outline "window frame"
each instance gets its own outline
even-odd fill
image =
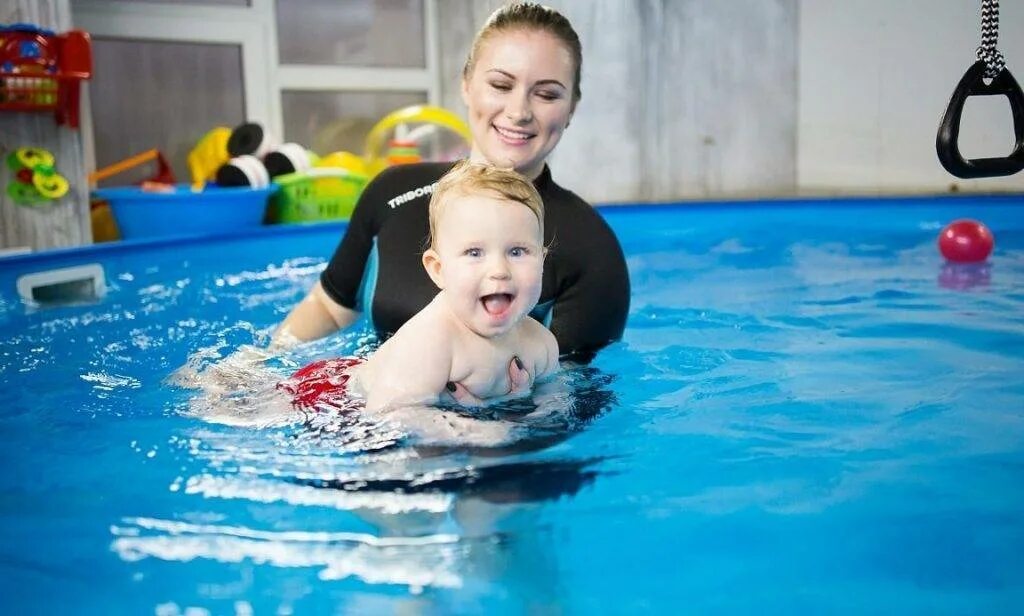
[[[91,36],[146,41],[239,45],[241,49],[244,101],[246,120],[260,123],[273,134],[283,135],[282,91],[346,92],[385,91],[426,93],[427,104],[438,105],[441,99],[440,64],[438,46],[437,0],[423,0],[425,68],[420,69],[359,66],[332,66],[279,64],[275,2],[281,0],[250,0],[250,6],[182,5],[171,2],[149,3],[116,2],[109,0],[72,0],[73,27],[88,31]],[[91,113],[83,115],[83,126],[91,135],[92,127]]]

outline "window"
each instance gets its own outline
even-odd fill
[[[384,92],[299,92],[285,91],[282,98],[285,123],[285,133],[289,140],[299,143],[319,154],[325,154],[342,150],[362,155],[367,132],[386,114],[401,107],[426,103],[424,93]]]
[[[91,107],[97,168],[101,168],[152,148],[157,148],[167,158],[179,182],[190,182],[185,157],[206,131],[215,126],[236,126],[245,120],[241,76],[241,49],[239,45],[156,42],[95,38],[93,42],[94,64],[105,69],[96,71],[90,89]],[[139,182],[154,175],[152,163],[126,172],[103,182],[108,185],[122,185]]]
[[[95,41],[94,78],[89,87],[98,168],[150,148],[160,149],[170,161],[180,182],[189,181],[184,158],[200,137],[215,126],[234,126],[248,120],[257,122],[284,141],[295,141],[321,155],[342,149],[360,153],[367,132],[384,114],[409,104],[438,103],[440,88],[434,52],[433,0],[279,0],[191,1],[184,7],[178,2],[103,0],[71,0],[74,26],[91,32]],[[129,183],[147,177],[142,169],[136,176],[125,176],[112,183]]]
[[[276,2],[276,17],[280,63],[285,64],[425,68],[426,47],[422,0],[305,0],[301,2]]]

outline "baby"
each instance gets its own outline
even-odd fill
[[[544,378],[558,369],[558,345],[552,333],[528,315],[540,297],[544,259],[543,204],[533,184],[515,172],[461,161],[437,183],[429,205],[430,246],[421,259],[428,275],[440,290],[433,300],[386,341],[364,364],[350,359],[330,360],[302,369],[292,377],[290,389],[298,403],[313,401],[313,388],[303,389],[302,379],[315,373],[322,379],[326,372],[335,372],[327,380],[365,397],[367,411],[434,404],[457,391],[459,402],[493,399],[521,391],[515,377],[524,373],[535,379]]]

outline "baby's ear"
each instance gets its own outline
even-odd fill
[[[429,249],[423,253],[422,261],[423,265],[428,275],[434,283],[440,289],[444,290],[443,277],[441,271],[441,260],[439,254],[433,249]]]

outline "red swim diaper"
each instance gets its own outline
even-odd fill
[[[289,379],[278,384],[277,388],[291,395],[293,404],[300,407],[315,408],[318,404],[331,403],[344,396],[350,376],[348,370],[365,360],[358,358],[332,358],[313,362],[295,372]]]

